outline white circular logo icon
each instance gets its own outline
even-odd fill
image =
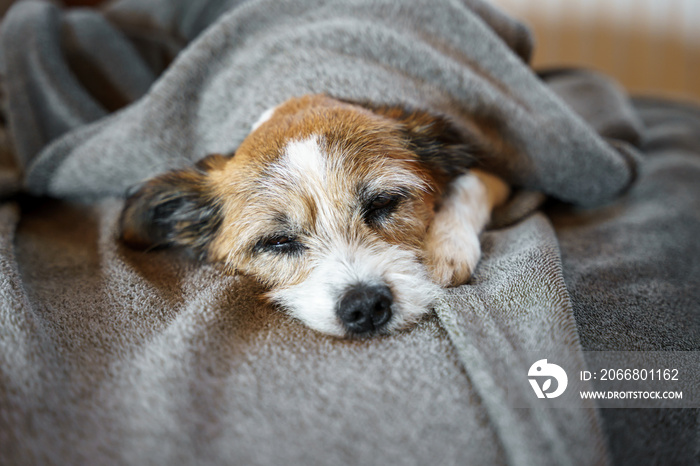
[[[546,358],[533,363],[528,372],[529,381],[538,398],[555,398],[561,395],[566,389],[568,382],[568,378],[566,373],[559,365],[548,363]],[[556,380],[556,387],[552,391],[552,379]]]

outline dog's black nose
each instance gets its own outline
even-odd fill
[[[393,301],[391,290],[385,285],[375,285],[359,284],[348,288],[339,303],[337,314],[347,329],[354,334],[366,334],[378,331],[389,322],[392,316],[391,306]]]

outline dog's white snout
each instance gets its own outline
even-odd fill
[[[324,251],[315,262],[312,271],[304,281],[292,286],[272,291],[269,296],[293,315],[309,326],[325,333],[339,336],[387,333],[414,322],[427,313],[439,292],[439,287],[430,281],[427,272],[414,253],[395,246],[378,244],[368,247],[346,242]]]

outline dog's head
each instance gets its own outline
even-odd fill
[[[343,102],[319,94],[293,99],[265,113],[233,156],[212,155],[188,169],[171,172],[146,182],[127,201],[121,217],[122,238],[132,247],[183,246],[210,260],[223,264],[228,273],[244,273],[258,278],[269,290],[267,296],[310,327],[332,335],[364,335],[390,332],[416,320],[428,311],[440,289],[429,280],[423,260],[423,240],[445,185],[467,167],[471,148],[445,118],[394,107],[372,107]]]

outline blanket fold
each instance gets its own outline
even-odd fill
[[[621,155],[592,130],[534,75],[523,60],[529,57],[530,41],[524,27],[483,2],[414,1],[408,4],[375,0],[344,2],[313,0],[295,4],[265,0],[243,2],[203,2],[196,7],[177,2],[135,9],[134,22],[148,18],[191,42],[142,98],[137,98],[152,79],[140,56],[116,28],[106,27],[97,32],[95,13],[64,14],[48,3],[33,0],[19,3],[7,15],[2,41],[7,67],[11,128],[23,164],[28,167],[26,185],[33,194],[84,200],[122,194],[128,186],[167,170],[188,165],[210,153],[233,153],[261,112],[291,97],[311,93],[326,93],[343,99],[381,104],[408,105],[448,115],[488,150],[482,165],[525,189],[541,191],[566,201],[588,205],[608,201],[624,190],[633,180],[634,160]],[[133,103],[105,117],[106,105],[80,85],[96,68],[110,84],[119,83],[120,101]],[[65,59],[67,33],[74,39],[70,43],[88,66],[78,69]],[[131,1],[111,9],[124,25]],[[30,54],[23,53],[27,34],[40,46]],[[49,103],[57,101],[65,114],[58,114]],[[175,17],[154,14],[160,7]],[[62,21],[71,27],[58,28]]]
[[[544,355],[556,355],[558,363],[581,371],[585,368],[570,302],[562,276],[557,243],[548,220],[540,212],[513,226],[484,234],[482,238],[483,262],[468,285],[451,291],[435,309],[443,325],[450,336],[472,382],[502,439],[509,465],[550,464],[571,464],[574,457],[579,464],[604,464],[609,460],[594,402],[585,401],[554,410],[544,409],[528,391],[513,387],[513,382],[521,379],[522,369],[535,361],[523,362],[535,350]],[[582,431],[587,433],[586,443],[580,441]],[[528,293],[522,293],[522,283],[527,283]],[[470,312],[455,312],[456,309],[468,309]],[[524,409],[510,409],[514,405]]]

